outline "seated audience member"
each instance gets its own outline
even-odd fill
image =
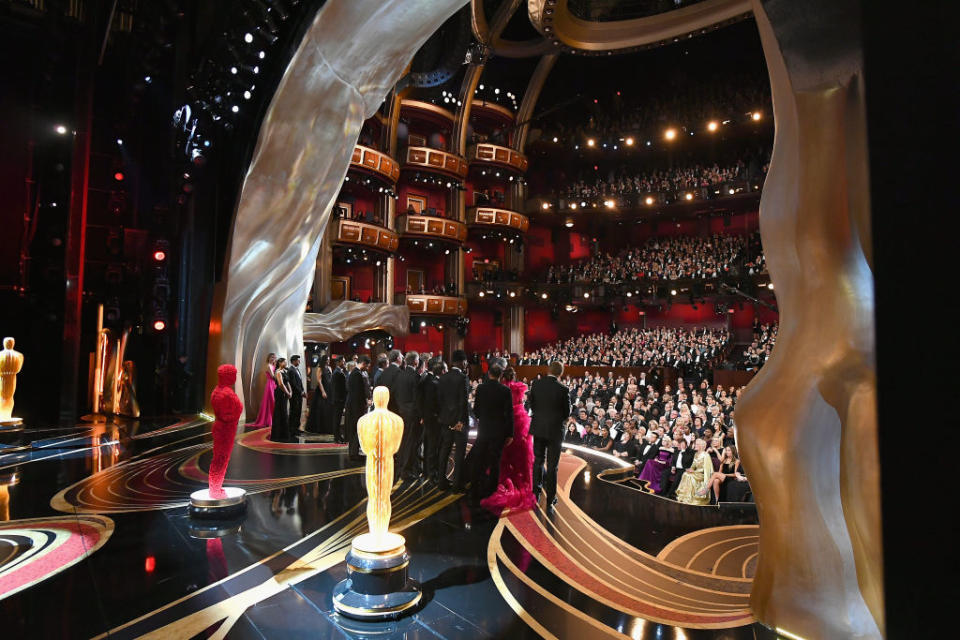
[[[610,435],[609,429],[606,427],[600,427],[600,433],[599,440],[593,448],[605,452],[609,452],[613,446],[613,441]]]
[[[627,460],[635,458],[637,449],[634,433],[627,428],[621,435],[614,444],[613,451],[613,455]]]
[[[668,467],[674,451],[671,440],[665,436],[661,440],[656,457],[652,458],[645,464],[642,472],[638,479],[641,483],[645,483],[647,490],[653,493],[659,493],[661,490],[661,484],[664,470]]]
[[[675,498],[676,491],[681,481],[684,471],[689,468],[692,464],[694,456],[694,450],[688,446],[687,441],[682,438],[676,442],[675,447],[667,467],[663,470],[663,474],[660,485],[660,495],[670,498]]]
[[[647,437],[646,442],[641,448],[636,465],[638,477],[641,474],[647,462],[657,456],[659,449],[657,443],[659,439],[658,435],[656,431],[651,430],[647,432]]]
[[[578,430],[577,424],[572,417],[570,418],[567,425],[567,429],[564,435],[564,442],[566,443],[580,445],[582,442],[582,438]]]

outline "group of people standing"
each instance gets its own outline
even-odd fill
[[[473,406],[465,351],[455,350],[448,366],[439,355],[422,362],[419,353],[391,350],[371,373],[369,356],[362,355],[347,364],[338,356],[319,358],[316,390],[310,402],[307,431],[332,433],[337,442],[347,442],[351,463],[361,460],[356,423],[368,410],[373,387],[384,386],[390,390],[389,409],[402,417],[405,427],[395,462],[396,477],[409,480],[424,478],[445,491],[464,492],[469,480],[471,500],[497,515],[505,509],[532,509],[541,491],[546,494],[548,509],[555,502],[557,473],[565,420],[570,414],[570,392],[558,379],[564,369],[559,362],[551,363],[549,375],[535,381],[529,390],[503,358],[492,359],[482,383],[475,387]],[[302,400],[306,395],[296,355],[287,360],[270,353],[264,371],[267,380],[256,426],[271,426],[271,440],[289,441],[299,429]],[[477,438],[467,456],[467,440],[473,415]]]
[[[253,422],[248,424],[249,427],[271,427],[270,440],[282,442],[290,441],[294,433],[299,430],[302,415],[303,401],[307,396],[302,375],[299,369],[300,355],[292,355],[289,359],[270,353],[267,358],[263,373],[265,377],[264,390],[257,417]]]

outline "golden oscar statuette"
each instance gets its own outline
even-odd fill
[[[22,423],[22,419],[11,416],[14,404],[14,396],[16,389],[16,378],[23,365],[24,356],[14,349],[15,341],[13,337],[4,337],[3,342],[3,348],[0,352],[0,430],[18,429]]]
[[[373,390],[374,410],[359,419],[357,429],[360,446],[366,457],[365,475],[368,495],[367,516],[370,531],[353,539],[351,549],[346,558],[348,577],[334,588],[333,603],[338,614],[361,620],[381,620],[398,618],[419,603],[421,594],[418,583],[408,577],[409,556],[406,551],[404,537],[388,531],[391,513],[390,497],[393,484],[394,466],[393,456],[399,448],[403,433],[403,419],[388,410],[389,390],[381,386]]]

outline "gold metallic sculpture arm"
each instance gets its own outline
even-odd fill
[[[303,319],[319,247],[363,121],[373,113],[420,46],[465,0],[329,0],[318,12],[285,71],[261,125],[258,141],[242,188],[230,238],[223,280],[216,287],[210,326],[207,382],[212,387],[216,380],[216,364],[223,362],[237,363],[241,377],[239,393],[249,414],[264,382],[255,373],[268,352],[295,353],[302,349]]]
[[[306,313],[303,317],[303,340],[314,342],[334,342],[343,341],[360,332],[381,329],[396,337],[407,334],[409,326],[409,308],[405,305],[393,305],[382,303],[362,303],[351,301],[335,301],[325,307],[321,313]]]
[[[871,267],[866,132],[858,5],[854,0],[754,1],[753,5],[770,75],[776,130],[773,154],[760,203],[760,224],[764,251],[780,309],[779,335],[771,357],[745,391],[736,409],[737,441],[755,495],[761,524],[759,559],[750,605],[760,621],[806,638],[875,638],[883,635],[884,623],[878,451],[877,447],[873,277]]]

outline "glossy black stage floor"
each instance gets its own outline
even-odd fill
[[[0,616],[3,638],[367,638],[767,638],[778,637],[753,621],[748,609],[749,589],[757,558],[757,523],[754,505],[685,506],[644,493],[624,482],[628,472],[615,458],[573,447],[561,458],[559,505],[549,516],[540,509],[493,519],[458,495],[440,493],[430,484],[404,482],[395,487],[392,529],[403,532],[411,555],[411,575],[424,585],[423,603],[415,614],[394,623],[356,623],[333,613],[330,590],[345,576],[344,558],[352,538],[367,529],[361,468],[348,465],[345,448],[325,441],[280,445],[267,441],[265,429],[239,435],[226,482],[250,492],[247,515],[236,523],[196,523],[186,515],[189,493],[204,486],[211,450],[208,421],[197,416],[186,420],[82,425],[72,429],[25,430],[21,449],[0,447]]]

